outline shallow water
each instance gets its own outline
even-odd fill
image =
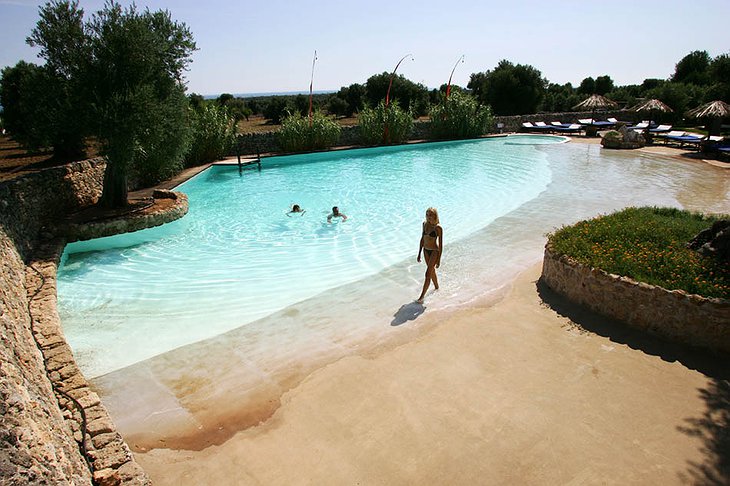
[[[261,228],[270,230],[261,241],[251,238],[252,255],[237,253],[250,250],[245,244],[232,247],[221,238],[201,238],[203,249],[215,264],[203,270],[175,272],[174,265],[199,263],[186,244],[155,250],[155,241],[105,254],[71,255],[59,275],[59,305],[67,337],[87,377],[98,376],[189,343],[199,343],[170,354],[191,353],[201,361],[226,339],[260,377],[275,373],[308,357],[343,355],[358,347],[364,338],[374,342],[388,338],[389,330],[418,318],[424,310],[410,304],[421,288],[424,266],[415,262],[423,207],[438,205],[445,230],[445,251],[440,272],[441,290],[427,298],[427,312],[457,307],[497,294],[515,275],[541,259],[546,233],[566,224],[631,205],[661,205],[730,213],[728,177],[724,171],[700,163],[638,153],[601,151],[600,146],[575,144],[513,146],[526,140],[513,138],[495,142],[455,144],[481,154],[499,146],[520,151],[505,165],[464,155],[465,172],[453,172],[458,163],[435,167],[418,150],[408,154],[407,163],[394,172],[396,180],[410,171],[430,177],[422,192],[411,182],[395,192],[382,169],[371,172],[373,195],[358,191],[369,168],[327,174],[322,180],[338,184],[311,188],[305,195],[282,191],[272,196],[243,184],[246,192],[233,198],[241,223],[216,224],[207,216],[194,220],[197,202],[191,190],[191,213],[178,225],[189,232],[214,225],[213,235],[231,234],[243,242]],[[278,174],[285,188],[303,179],[287,174],[294,169],[314,170],[323,164],[303,164],[284,159]],[[326,226],[323,209],[334,199],[351,219],[343,224]],[[201,175],[240,184],[237,170],[221,169]],[[222,274],[229,267],[240,273],[242,262],[251,262],[245,273],[255,278],[241,289],[243,279]],[[292,274],[274,273],[274,280],[263,283],[277,254]],[[281,208],[298,201],[309,212],[287,219]],[[249,209],[252,199],[261,207],[275,207],[274,216]],[[215,189],[200,200],[203,207],[214,207]],[[259,182],[269,176],[267,170],[244,174]],[[129,275],[119,280],[102,269],[116,272],[121,265]],[[129,328],[120,323],[129,316],[141,323]],[[102,270],[83,271],[101,258]],[[134,291],[119,300],[119,288]],[[173,295],[174,303],[165,304],[162,294]],[[448,144],[436,144],[430,148],[438,153]],[[264,304],[264,311],[251,310],[252,304]],[[180,233],[167,227],[175,243]],[[201,288],[207,292],[202,300],[195,298]],[[202,302],[210,307],[196,314]],[[506,181],[517,182],[518,192]],[[200,176],[189,184],[205,182]],[[357,184],[344,183],[360,178]]]
[[[264,170],[239,172],[235,166],[215,166],[178,188],[189,195],[190,213],[178,222],[140,232],[68,245],[59,275],[59,308],[67,338],[87,376],[96,376],[186,344],[205,339],[246,324],[326,290],[370,276],[415,254],[425,207],[438,206],[451,243],[465,237],[540,194],[552,179],[545,155],[536,150],[534,144],[561,142],[561,138],[524,136],[465,142],[432,144],[271,158],[264,160]],[[326,222],[330,207],[336,203],[349,220]],[[301,214],[286,214],[295,201],[306,210]]]

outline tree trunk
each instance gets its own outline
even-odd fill
[[[133,155],[132,142],[123,143],[113,144],[117,147],[110,147],[103,183],[103,190],[99,205],[106,208],[120,208],[126,206],[128,202],[128,168],[131,163]]]

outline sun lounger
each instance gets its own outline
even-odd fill
[[[523,122],[522,125],[522,130],[525,131],[533,131],[534,127],[534,125],[530,122]]]
[[[552,125],[548,125],[544,122],[535,122],[534,124],[536,129],[539,131],[549,132],[553,130],[553,126]]]
[[[554,121],[549,124],[552,125],[554,127],[566,128],[571,126],[573,124],[567,123],[563,123],[559,121]]]
[[[608,128],[613,127],[615,123],[610,121],[598,121],[594,120],[592,124],[594,126],[598,128]]]
[[[649,131],[651,133],[663,133],[671,131],[672,125],[660,125],[655,128],[650,128]]]
[[[701,142],[706,138],[702,135],[684,132],[683,135],[673,136],[668,135],[664,137],[665,143],[671,143],[678,144],[680,148],[686,145],[694,146],[699,147]]]
[[[557,133],[566,133],[564,134],[573,133],[579,133],[582,129],[583,131],[583,126],[579,124],[571,124],[567,126],[560,126],[562,127],[555,126],[554,128]]]
[[[649,128],[649,122],[643,122],[643,121],[633,126],[628,127],[628,128],[633,130],[642,131]]]

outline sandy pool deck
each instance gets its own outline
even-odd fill
[[[727,471],[717,472],[728,462],[727,437],[721,434],[728,417],[728,363],[641,335],[573,307],[537,284],[539,264],[520,276],[505,299],[493,306],[456,311],[416,339],[373,356],[348,356],[315,372],[283,396],[279,407],[267,421],[239,432],[224,443],[197,451],[160,449],[134,455],[156,484],[663,484],[710,483],[713,475],[727,481]],[[427,312],[418,319],[433,318]]]

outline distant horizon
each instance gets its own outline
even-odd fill
[[[200,94],[205,100],[216,99],[224,94],[230,94],[236,98],[252,98],[259,97],[282,96],[293,96],[301,94],[305,95],[309,95],[309,90],[304,91],[262,92],[234,93],[223,92],[216,94]],[[336,93],[340,90],[313,90],[312,94],[316,95],[319,94],[329,94]],[[188,94],[199,94],[197,93],[189,92]]]

